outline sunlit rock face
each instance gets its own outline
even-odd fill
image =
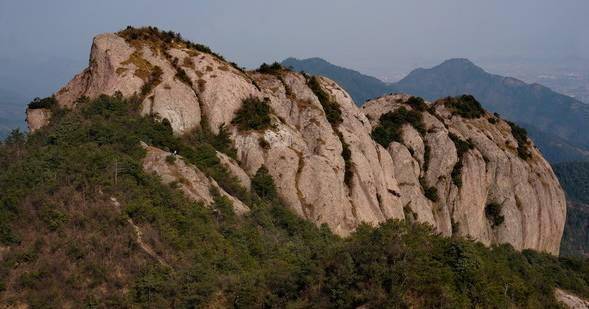
[[[401,108],[414,111],[409,95],[393,94],[369,101],[358,108],[347,93],[333,81],[322,77],[316,79],[320,88],[341,112],[341,122],[330,123],[316,90],[309,86],[310,76],[282,69],[271,73],[246,72],[210,53],[199,51],[182,44],[134,41],[117,34],[102,34],[95,38],[92,46],[89,66],[55,94],[59,107],[76,108],[81,97],[94,98],[102,94],[139,98],[140,112],[168,120],[176,134],[184,134],[205,125],[216,134],[224,125],[237,151],[237,161],[219,154],[224,165],[249,189],[250,179],[263,164],[273,177],[280,197],[295,213],[317,224],[327,224],[337,235],[349,235],[360,223],[378,224],[390,219],[407,219],[428,223],[444,235],[469,235],[486,244],[509,243],[518,249],[531,248],[557,254],[565,220],[565,196],[550,166],[530,141],[528,146],[531,156],[525,160],[518,156],[518,144],[508,123],[487,113],[469,120],[456,114],[442,101],[427,104],[427,109],[418,111],[424,127],[418,130],[408,123],[402,126],[399,139],[382,146],[372,138],[372,130],[379,125],[381,116]],[[247,97],[257,97],[268,102],[272,111],[272,127],[265,130],[242,131],[231,122]],[[33,130],[48,123],[50,115],[29,110],[28,121]],[[490,218],[487,209],[490,204],[500,205],[499,214],[503,219],[499,225]],[[471,148],[460,156],[453,137],[468,142]],[[166,166],[149,164],[145,168],[164,171]],[[205,200],[210,197],[203,193],[192,198]],[[247,205],[238,205],[245,212]],[[462,167],[456,172],[457,162]],[[342,154],[348,150],[348,159]]]

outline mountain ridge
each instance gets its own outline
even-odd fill
[[[561,162],[571,160],[589,160],[589,140],[582,132],[586,132],[589,121],[589,106],[570,97],[555,92],[537,83],[529,84],[514,78],[488,73],[468,59],[462,58],[453,58],[431,68],[418,68],[409,73],[406,77],[395,83],[390,84],[380,83],[371,94],[378,96],[394,92],[410,93],[430,100],[467,93],[473,95],[479,99],[485,108],[493,112],[498,112],[506,118],[531,130],[533,137],[539,141],[538,146],[544,151],[551,162]],[[344,77],[333,72],[335,65],[331,65],[332,70],[327,70],[324,62],[321,73],[337,81],[341,80],[344,88],[349,84]],[[355,95],[353,90],[359,86],[354,85],[350,91],[353,97],[359,98],[356,103],[361,105],[368,96],[363,93]],[[294,63],[291,59],[290,65],[297,70],[303,67],[304,59]],[[355,78],[358,84],[370,77],[362,74],[362,78]],[[311,65],[305,67],[309,72],[314,73]]]
[[[35,130],[27,136],[18,133],[0,147],[0,212],[0,302],[3,306],[38,307],[313,307],[494,307],[558,306],[560,300],[589,296],[587,261],[556,257],[565,215],[563,192],[551,169],[522,128],[485,111],[474,97],[467,95],[427,103],[417,97],[401,94],[384,96],[358,108],[344,89],[328,78],[291,72],[277,65],[264,65],[255,71],[245,71],[204,46],[184,40],[179,34],[154,28],[128,28],[118,33],[98,35],[93,42],[89,66],[52,97],[32,101],[27,112],[29,125]]]
[[[557,253],[564,217],[564,196],[550,167],[529,141],[524,131],[484,111],[474,97],[466,96],[441,100],[428,108],[409,95],[392,95],[368,102],[362,109],[357,107],[346,91],[329,79],[296,73],[277,66],[263,66],[257,71],[246,72],[198,44],[182,41],[170,34],[149,30],[128,29],[116,34],[103,34],[96,37],[92,45],[90,66],[57,92],[54,98],[35,103],[27,112],[29,125],[36,130],[47,124],[52,116],[52,108],[44,108],[44,103],[74,109],[82,98],[94,99],[102,94],[130,97],[139,95],[140,113],[166,119],[176,134],[186,134],[201,126],[205,118],[207,129],[216,135],[225,129],[235,147],[239,173],[252,176],[264,165],[276,182],[279,196],[295,213],[319,225],[326,224],[338,235],[346,236],[364,222],[378,224],[388,219],[401,219],[408,216],[407,211],[415,214],[420,222],[428,222],[444,235],[470,235],[487,244],[509,242],[518,249],[533,248]],[[493,180],[485,179],[485,186],[471,187],[483,173],[481,167],[487,164],[485,160],[496,160],[497,175],[521,183],[543,199],[533,200],[521,192],[498,186]],[[235,122],[235,114],[251,104],[261,111],[270,110],[278,118],[257,116],[267,124],[272,123],[272,130],[246,130]],[[521,214],[509,217],[503,225],[492,223],[485,215],[485,207],[502,203],[507,211]],[[412,109],[408,116],[393,116],[409,122],[411,126],[377,128],[381,119]],[[524,213],[538,211],[534,209],[547,209],[541,216],[542,226],[523,220]],[[533,186],[531,180],[540,177],[545,186]],[[415,169],[411,174],[406,165],[398,162],[411,162]],[[474,131],[465,129],[467,125],[478,129]],[[373,142],[375,134],[379,134],[378,143]],[[459,118],[452,117],[457,113],[465,113]],[[462,149],[466,139],[469,148]],[[528,180],[517,180],[528,174]],[[527,228],[539,233],[524,232]]]

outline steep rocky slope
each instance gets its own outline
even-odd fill
[[[153,114],[169,122],[175,133],[182,134],[206,125],[214,134],[226,129],[234,145],[238,162],[231,170],[243,180],[243,172],[251,177],[263,166],[267,167],[276,184],[280,198],[298,215],[318,224],[327,224],[336,234],[347,235],[363,222],[377,224],[391,218],[416,220],[429,223],[444,235],[470,235],[487,244],[508,242],[518,249],[530,248],[557,253],[565,219],[564,195],[550,167],[529,141],[516,139],[509,124],[486,113],[470,119],[460,116],[444,101],[434,103],[431,108],[416,107],[409,95],[387,96],[367,103],[363,109],[358,108],[347,93],[334,82],[325,78],[314,78],[281,69],[245,72],[201,46],[153,33],[128,29],[117,34],[105,34],[95,37],[91,51],[90,66],[54,95],[60,107],[76,108],[82,97],[94,98],[101,94],[119,94],[137,99],[143,114]],[[382,116],[402,108],[419,114],[418,124],[401,126],[401,138],[381,146],[371,137]],[[244,129],[234,123],[235,114],[249,98],[257,98],[271,108],[271,124],[268,128],[253,130]],[[49,110],[38,108],[28,112],[28,123],[32,130],[45,125]]]

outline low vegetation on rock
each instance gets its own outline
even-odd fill
[[[161,81],[161,78],[163,73],[162,69],[158,66],[154,66],[149,75],[148,79],[142,87],[141,90],[141,95],[144,97],[150,93]]]
[[[502,210],[502,205],[498,203],[494,202],[488,204],[485,208],[485,214],[487,218],[491,223],[491,226],[494,228],[500,225],[504,222],[505,219],[503,215],[501,214]]]
[[[344,161],[344,169],[345,167],[344,176],[344,183],[349,187],[347,188],[351,188],[353,176],[353,168],[352,155],[349,144],[346,143],[344,139],[340,133],[340,140],[342,143],[342,152],[341,154]]]
[[[322,88],[318,77],[314,76],[307,80],[309,87],[317,97],[325,112],[327,118],[330,124],[335,128],[343,121],[341,109],[337,103],[332,101],[329,95]]]
[[[124,30],[119,31],[117,34],[124,38],[132,44],[146,42],[150,43],[154,47],[160,48],[165,50],[172,46],[177,46],[190,49],[193,49],[197,51],[213,55],[220,59],[224,59],[222,56],[215,53],[207,46],[189,41],[183,38],[180,33],[178,33],[171,31],[164,31],[152,26],[136,28],[128,25]]]
[[[471,95],[463,95],[459,97],[449,97],[445,99],[445,105],[449,108],[456,114],[468,119],[479,118],[483,116],[485,112],[480,103]]]
[[[532,155],[528,147],[530,143],[528,139],[527,131],[523,128],[512,122],[508,122],[509,126],[510,125],[513,137],[517,140],[517,151],[519,157],[525,160],[530,159]]]
[[[339,105],[330,98],[329,94],[324,91],[318,77],[314,76],[309,78],[307,83],[309,87],[317,97],[325,112],[328,121],[336,132],[342,146],[342,152],[341,154],[344,161],[344,183],[350,188],[352,183],[353,175],[353,164],[351,161],[351,152],[349,146],[341,133],[337,128],[343,121],[342,113]]]
[[[237,111],[233,120],[232,119],[232,124],[236,125],[241,131],[256,130],[263,130],[271,127],[271,109],[267,101],[254,97],[249,97],[243,100],[241,108]]]
[[[458,160],[454,166],[451,175],[452,180],[454,184],[458,187],[462,187],[462,179],[461,177],[463,165],[463,160],[464,156],[469,150],[474,149],[473,143],[469,140],[465,141],[453,133],[449,133],[449,137],[453,142],[455,146],[457,153]]]
[[[379,124],[372,132],[372,136],[374,140],[386,148],[392,141],[403,143],[402,136],[402,129],[403,125],[408,124],[412,125],[421,135],[425,134],[425,127],[422,120],[422,115],[420,112],[412,110],[408,110],[404,107],[401,107],[396,110],[382,115],[379,120]]]

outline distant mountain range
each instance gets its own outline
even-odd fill
[[[329,77],[337,82],[348,91],[358,105],[369,99],[391,92],[401,92],[423,97],[429,101],[444,97],[465,94],[473,94],[486,109],[500,114],[505,118],[525,127],[549,161],[556,162],[575,160],[589,160],[589,121],[589,106],[573,98],[556,92],[539,84],[529,84],[517,79],[488,73],[467,59],[450,59],[430,69],[420,68],[413,71],[399,82],[393,83],[386,83],[367,75],[331,64],[323,59],[315,58],[300,60],[288,57],[282,64],[295,70]]]

